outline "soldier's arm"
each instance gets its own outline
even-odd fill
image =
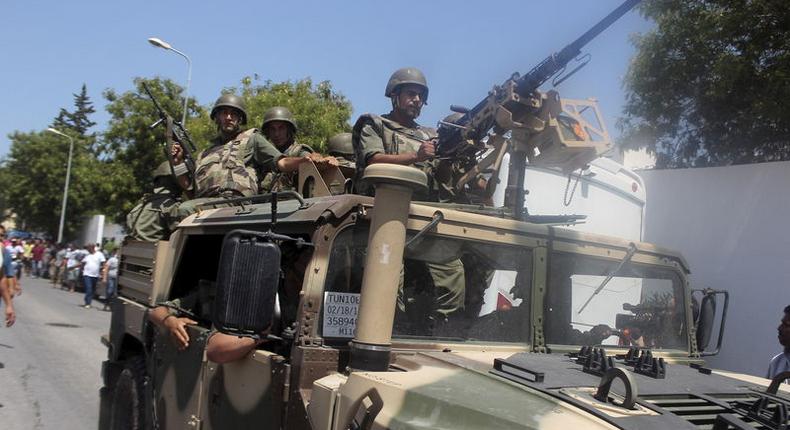
[[[296,171],[301,163],[310,160],[319,163],[323,162],[323,157],[317,153],[307,153],[302,156],[287,156],[282,153],[260,133],[254,133],[251,138],[254,151],[254,157],[257,163],[262,166],[265,171],[274,171],[288,173]]]
[[[263,339],[256,339],[234,336],[218,332],[211,335],[207,343],[206,352],[207,359],[216,363],[226,363],[241,359],[249,353],[258,345],[266,341]]]
[[[181,351],[189,346],[189,336],[186,330],[186,325],[194,325],[198,323],[190,318],[180,317],[167,306],[158,306],[148,312],[148,317],[150,321],[162,329],[168,330],[173,341]]]
[[[405,165],[409,165],[429,159],[434,157],[435,149],[433,141],[427,142],[423,142],[417,152],[413,152],[398,154],[387,154],[382,140],[371,125],[367,124],[361,128],[359,137],[360,155],[357,161],[362,161],[365,167],[370,164],[383,163],[387,163]]]

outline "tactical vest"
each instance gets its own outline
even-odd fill
[[[353,134],[356,142],[364,125],[370,125],[382,141],[386,154],[396,154],[417,152],[424,141],[438,137],[434,129],[426,127],[412,128],[405,127],[383,116],[368,113],[360,116],[353,128]],[[359,180],[364,170],[363,163],[359,163],[361,154],[357,152],[357,178],[355,182],[359,193],[372,195],[373,190]],[[429,195],[434,188],[432,171],[434,163],[430,160],[416,163],[412,166],[425,172],[428,178]],[[414,198],[421,200],[433,200],[429,196],[418,193]]]
[[[249,129],[237,135],[234,139],[223,144],[216,144],[202,152],[195,173],[197,190],[196,197],[214,197],[229,194],[247,196],[258,194],[258,175],[253,165],[246,164],[252,155],[252,150],[249,146],[249,141],[256,129]]]
[[[275,172],[269,171],[264,174],[259,186],[260,193],[278,192],[288,190],[295,190],[298,184],[297,177],[297,171],[287,173],[283,172]],[[309,146],[296,143],[292,143],[282,154],[287,157],[298,157],[305,153],[313,153],[314,151]]]

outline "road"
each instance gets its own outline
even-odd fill
[[[22,277],[23,294],[14,300],[17,317],[17,323],[11,328],[0,327],[0,427],[7,430],[26,429],[97,429],[101,364],[106,357],[106,348],[100,343],[100,336],[109,330],[110,313],[102,311],[102,303],[94,300],[92,309],[82,309],[83,294],[53,288],[47,281]]]

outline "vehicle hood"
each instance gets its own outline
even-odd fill
[[[735,404],[753,402],[765,390],[763,386],[680,364],[668,364],[665,378],[657,379],[630,371],[638,393],[637,410],[631,411],[614,405],[596,401],[592,396],[601,381],[600,376],[587,373],[572,358],[560,354],[418,352],[398,355],[392,367],[399,371],[351,373],[342,391],[347,397],[361,396],[372,389],[381,397],[383,406],[375,421],[392,429],[458,429],[485,428],[490,429],[611,428],[638,429],[695,428],[713,423],[719,414],[732,413]],[[545,375],[542,382],[534,382],[531,377],[493,374],[495,357]],[[618,367],[629,369],[624,363],[617,363]],[[698,422],[703,413],[706,421]]]

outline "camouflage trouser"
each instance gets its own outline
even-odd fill
[[[464,310],[465,298],[465,273],[463,263],[459,258],[446,263],[424,263],[433,285],[433,300],[431,312],[431,317],[445,319],[452,314]],[[399,311],[406,312],[406,299],[404,289],[404,270],[402,267],[398,292],[398,299],[397,304]]]

